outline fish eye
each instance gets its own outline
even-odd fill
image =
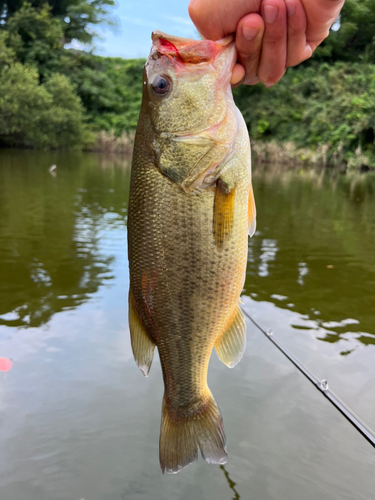
[[[157,95],[164,96],[168,93],[172,85],[172,84],[168,77],[161,75],[157,75],[153,80],[151,84],[153,90]]]

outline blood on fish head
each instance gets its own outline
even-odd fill
[[[159,53],[173,59],[178,63],[187,64],[198,64],[211,62],[214,58],[218,51],[217,50],[215,42],[208,40],[200,41],[171,37],[160,32],[154,32],[152,35],[154,46]]]
[[[189,39],[169,35],[157,30],[152,33],[152,40],[153,42],[151,52],[155,57],[166,56],[174,65],[176,71],[184,72],[202,70],[205,65],[211,65],[215,68],[217,72],[225,73],[226,84],[228,84],[236,59],[236,52],[235,48],[234,37],[231,35],[218,41]],[[225,68],[222,67],[225,62]],[[197,65],[201,65],[198,69]]]
[[[155,131],[165,133],[179,133],[183,131],[194,132],[205,129],[222,121],[225,117],[232,70],[236,61],[236,51],[233,35],[218,41],[187,39],[168,35],[159,31],[153,31],[152,36],[152,47],[145,68],[143,103],[148,105],[142,109],[149,114]]]

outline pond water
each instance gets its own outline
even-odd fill
[[[6,500],[201,500],[248,499],[261,500],[372,499],[374,495],[375,451],[363,438],[260,332],[248,322],[248,345],[242,362],[230,371],[212,354],[208,383],[222,411],[227,438],[229,459],[225,467],[207,465],[202,459],[175,476],[161,476],[158,460],[158,443],[163,386],[160,365],[156,355],[149,378],[144,378],[132,359],[127,318],[128,267],[126,241],[127,204],[131,162],[127,157],[71,153],[44,153],[1,150],[0,155],[0,357],[13,360],[0,371],[0,498]],[[341,175],[323,171],[289,170],[285,166],[264,168],[255,165],[253,182],[258,211],[258,230],[249,243],[249,262],[243,298],[244,308],[266,328],[272,328],[279,340],[319,378],[327,378],[332,389],[371,427],[375,429],[375,178],[370,174]],[[54,176],[47,171],[52,164],[58,165]]]

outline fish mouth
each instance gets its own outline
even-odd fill
[[[161,38],[167,40],[177,46],[181,44],[185,45],[189,45],[193,43],[199,43],[206,40],[198,40],[170,35],[165,33],[160,30],[154,30],[151,35],[151,38],[153,42],[156,40]],[[219,40],[214,42],[215,43],[224,46],[234,41],[235,38],[233,34],[231,34]]]
[[[229,35],[217,41],[207,40],[208,39],[201,40],[179,37],[167,34],[159,30],[154,30],[151,35],[152,43],[153,48],[157,49],[161,54],[179,58],[186,63],[190,63],[207,61],[216,56],[221,51],[230,44],[234,42],[234,35]]]
[[[152,41],[152,46],[150,56],[166,56],[177,65],[204,64],[214,64],[216,57],[225,50],[232,48],[234,53],[236,53],[234,39],[234,35],[229,35],[217,41],[207,40],[198,40],[170,35],[158,30],[154,30],[151,35]],[[233,69],[236,57],[232,57],[230,72]]]

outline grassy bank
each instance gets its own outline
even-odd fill
[[[91,135],[93,139],[83,146],[83,149],[86,151],[108,153],[127,154],[132,153],[134,141],[135,131],[125,132],[118,136],[112,131],[109,132],[105,131],[100,131]]]
[[[334,168],[343,172],[355,170],[358,171],[375,171],[375,165],[368,165],[367,160],[357,151],[349,161],[344,161],[341,152],[337,151],[334,155],[330,150],[329,145],[321,145],[314,149],[297,147],[299,146],[292,142],[285,142],[274,140],[267,141],[251,140],[251,144],[252,156],[257,164],[282,164],[298,168],[307,166],[329,168]]]
[[[338,154],[335,159],[331,157],[329,162],[327,153],[330,146],[322,146],[314,150],[307,148],[301,148],[292,142],[283,142],[275,140],[265,141],[255,140],[251,140],[252,160],[258,165],[266,164],[285,165],[293,168],[316,167],[333,167],[341,171],[352,170],[358,170],[362,171],[373,170],[375,171],[375,167],[368,167],[363,165],[361,159],[354,160],[352,166],[344,163]],[[118,137],[112,132],[101,131],[96,134],[91,142],[85,145],[83,149],[89,152],[96,152],[122,154],[132,154],[135,132],[124,133]],[[362,164],[362,167],[358,167],[358,164]]]

